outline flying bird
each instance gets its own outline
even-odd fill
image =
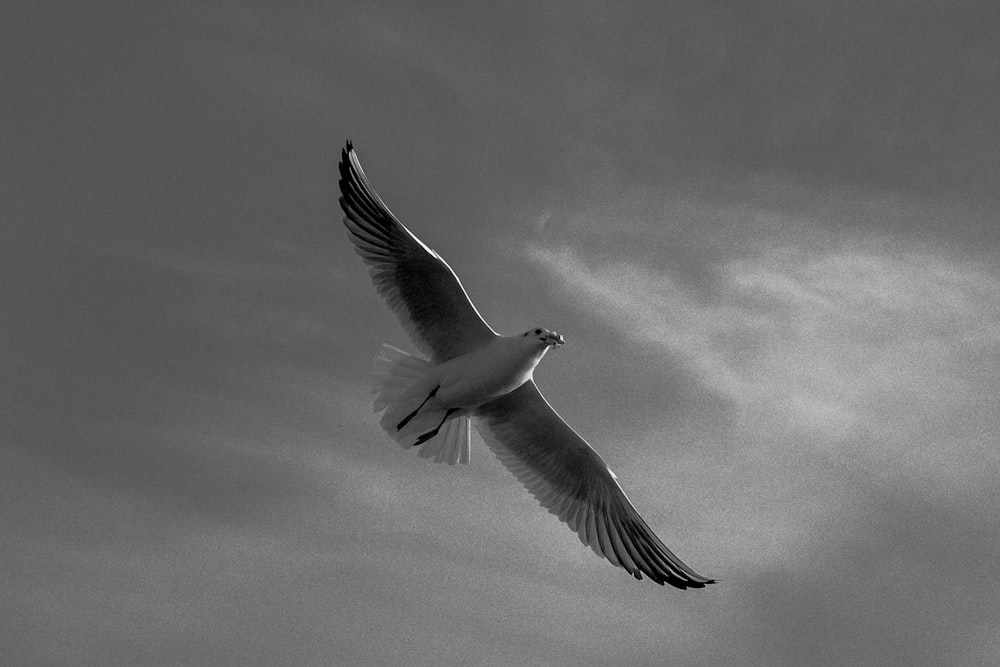
[[[375,412],[381,412],[380,426],[405,449],[417,448],[419,456],[448,464],[467,463],[470,458],[470,421],[474,419],[479,434],[502,463],[550,513],[554,514],[599,555],[641,580],[643,574],[660,585],[669,584],[680,589],[699,588],[714,582],[689,568],[662,543],[632,505],[614,475],[597,452],[552,409],[533,382],[533,370],[550,348],[564,345],[563,336],[540,326],[512,336],[500,336],[483,320],[449,265],[402,224],[378,196],[363,171],[352,145],[348,140],[340,164],[340,201],[351,242],[369,268],[375,287],[399,319],[415,344],[430,358],[425,360],[383,343],[374,361]]]

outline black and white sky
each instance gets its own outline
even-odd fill
[[[1000,653],[1000,417],[1000,123],[1000,4],[968,1],[886,2],[221,2],[7,3],[1,12],[0,201],[0,531],[0,662],[13,665],[990,665]],[[531,498],[476,439],[468,467],[436,466],[402,451],[380,431],[369,400],[369,362],[382,341],[413,350],[352,251],[337,206],[336,163],[345,138],[352,138],[370,178],[394,212],[454,267],[485,318],[503,334],[541,325],[564,333],[569,344],[547,355],[534,377],[555,408],[602,453],[647,521],[682,559],[720,584],[686,592],[637,581],[598,558]]]

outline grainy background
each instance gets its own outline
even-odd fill
[[[1000,653],[998,396],[1000,372],[999,4],[974,2],[490,3],[199,2],[6,3],[1,11],[0,198],[0,531],[0,658],[9,665],[285,665],[362,664],[987,665]],[[489,323],[505,334],[543,325],[563,333],[570,344],[547,355],[535,378],[557,410],[602,453],[650,524],[685,561],[721,584],[684,593],[637,581],[594,556],[524,491],[477,440],[467,468],[438,467],[399,450],[379,429],[368,398],[368,366],[381,340],[412,349],[351,251],[336,202],[336,161],[348,136],[388,206],[452,264]]]

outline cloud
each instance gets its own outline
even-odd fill
[[[528,261],[549,276],[554,292],[584,315],[608,327],[620,341],[603,341],[623,359],[653,350],[686,371],[686,379],[725,399],[714,426],[697,427],[694,436],[668,421],[634,440],[630,455],[641,461],[639,477],[631,482],[647,489],[658,480],[689,480],[660,495],[663,507],[682,506],[672,512],[701,520],[697,545],[710,560],[705,567],[723,579],[801,562],[803,545],[824,544],[828,527],[865,514],[871,480],[901,486],[950,504],[983,503],[983,494],[995,484],[1000,426],[992,400],[1000,391],[997,369],[1000,347],[1000,279],[983,264],[929,251],[926,244],[797,243],[793,234],[788,242],[752,246],[706,267],[707,279],[693,284],[650,262],[597,259],[578,248],[556,243],[530,243],[523,250]],[[670,372],[660,363],[634,372],[630,397],[643,402],[650,427],[659,408],[640,391],[643,376]],[[653,523],[680,527],[653,514]]]
[[[526,257],[555,277],[558,291],[616,327],[622,336],[660,348],[683,361],[708,386],[746,408],[782,413],[791,427],[838,438],[864,430],[900,427],[916,413],[975,400],[991,379],[975,372],[977,360],[988,359],[1000,344],[1000,280],[981,268],[918,252],[885,253],[841,246],[816,254],[789,245],[715,266],[714,300],[708,301],[664,272],[630,262],[589,262],[568,246],[530,246]]]

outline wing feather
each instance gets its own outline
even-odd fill
[[[660,585],[667,583],[678,588],[700,588],[715,581],[695,572],[674,555],[659,539],[640,516],[601,457],[557,415],[545,400],[533,382],[529,381],[518,389],[477,409],[475,413],[477,426],[487,444],[504,464],[547,509],[576,532],[582,543],[640,580],[644,574]]]
[[[415,344],[439,363],[469,351],[491,340],[496,334],[478,313],[455,274],[445,261],[400,223],[370,185],[351,144],[347,142],[340,163],[340,204],[345,214],[344,223],[357,252],[367,264],[376,289],[400,320]]]

